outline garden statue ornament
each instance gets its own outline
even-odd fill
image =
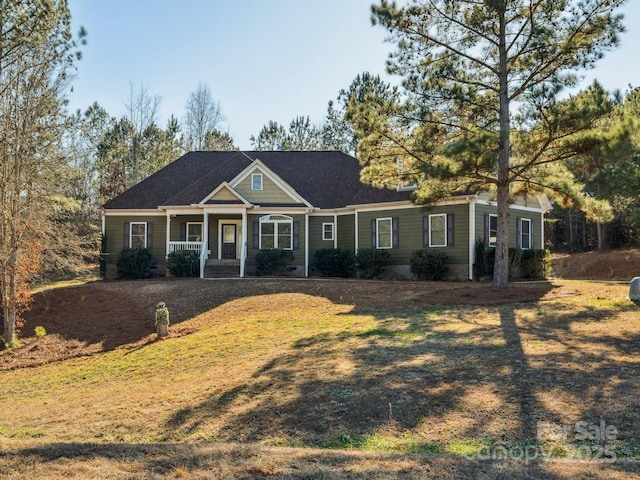
[[[156,305],[155,318],[155,324],[157,328],[157,337],[160,338],[167,336],[168,332],[169,320],[169,311],[166,306],[165,302],[160,302]]]

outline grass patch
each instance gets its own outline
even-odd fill
[[[570,441],[560,444],[534,443],[537,421],[566,426],[582,420],[597,426],[602,418],[621,433],[615,444],[621,459],[640,460],[640,419],[636,414],[640,369],[640,313],[617,300],[624,286],[600,294],[604,299],[592,301],[592,292],[582,293],[578,284],[557,287],[554,297],[531,303],[510,303],[483,307],[458,305],[417,308],[398,303],[395,308],[364,307],[317,293],[246,293],[171,325],[191,333],[156,341],[152,337],[108,351],[40,366],[4,371],[0,406],[0,440],[56,443],[150,445],[203,444],[215,442],[271,448],[307,447],[370,453],[443,454],[464,459],[485,453],[498,454],[498,448],[551,448],[553,458],[580,444]],[[198,462],[173,463],[173,477],[198,471]],[[49,334],[37,341],[48,341],[56,335],[42,320]]]

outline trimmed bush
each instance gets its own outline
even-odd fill
[[[384,271],[389,262],[390,255],[388,251],[379,249],[370,248],[360,249],[355,258],[355,263],[359,278],[371,279],[379,277]]]
[[[330,277],[339,277],[347,278],[355,276],[355,257],[348,249],[332,248],[317,250],[314,255],[314,266],[322,275]]]
[[[294,256],[292,250],[274,249],[260,249],[256,255],[256,261],[257,265],[256,270],[256,275],[281,275],[285,273],[288,263],[294,260]]]
[[[427,249],[413,251],[410,258],[410,270],[419,280],[438,281],[444,279],[448,271],[448,257],[445,252]]]
[[[179,277],[186,277],[199,276],[199,260],[198,253],[192,250],[178,250],[169,254],[167,260],[167,268],[171,274],[171,275]]]
[[[530,250],[522,250],[520,264],[522,271],[523,277],[528,279],[539,278],[546,278],[551,272],[551,259],[549,250],[541,249],[534,249]]]
[[[151,251],[146,248],[124,248],[119,254],[116,262],[118,275],[120,278],[135,279],[147,278],[151,277],[151,268],[155,266],[153,260]]]

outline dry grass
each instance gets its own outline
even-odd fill
[[[481,300],[484,286],[432,285],[442,291],[431,303],[424,298],[430,284],[405,284],[385,294],[385,302],[376,302],[387,283],[288,282],[286,288],[255,280],[226,286],[223,282],[118,282],[68,289],[91,306],[99,302],[91,295],[102,288],[115,298],[117,289],[136,289],[138,300],[146,294],[166,300],[177,284],[189,302],[179,304],[173,338],[156,342],[149,334],[101,350],[89,335],[86,356],[25,368],[16,365],[17,353],[0,356],[13,369],[3,372],[3,387],[0,393],[0,477],[21,478],[337,478],[629,478],[640,473],[640,386],[640,311],[625,298],[627,286],[564,282],[539,287],[537,301],[515,302],[498,305],[437,305],[435,300],[462,297]],[[616,426],[618,434],[606,444],[617,457],[616,464],[566,462],[573,447],[597,453],[597,442],[578,442],[573,434],[561,441],[536,437],[538,421],[573,427],[579,421]],[[554,448],[554,461],[525,463],[512,460],[477,461],[478,456],[497,456],[502,445],[516,458],[520,452]],[[131,311],[147,313],[147,307],[132,300]],[[506,295],[514,299],[525,286],[513,286]],[[57,307],[50,301],[47,312],[53,319]],[[60,335],[58,342],[82,341]],[[41,340],[27,339],[32,348]],[[212,301],[214,293],[226,301]],[[193,303],[201,296],[203,305]]]

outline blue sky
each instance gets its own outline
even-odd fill
[[[69,0],[75,32],[82,24],[89,33],[73,86],[70,108],[84,110],[96,100],[113,116],[121,117],[130,85],[147,87],[151,93],[161,95],[160,118],[162,126],[171,113],[181,119],[188,96],[201,82],[209,85],[226,118],[224,126],[241,149],[250,149],[249,136],[257,133],[270,119],[286,125],[297,115],[309,115],[314,123],[323,120],[329,100],[335,99],[340,89],[347,88],[357,74],[367,71],[391,80],[385,73],[385,61],[394,44],[384,42],[385,29],[371,26],[370,11],[371,0]],[[636,54],[640,39],[640,1],[631,0],[623,10],[627,32],[621,36],[621,47],[607,55],[587,77],[582,86],[596,78],[609,90],[626,90],[629,85],[640,86],[640,64]]]

